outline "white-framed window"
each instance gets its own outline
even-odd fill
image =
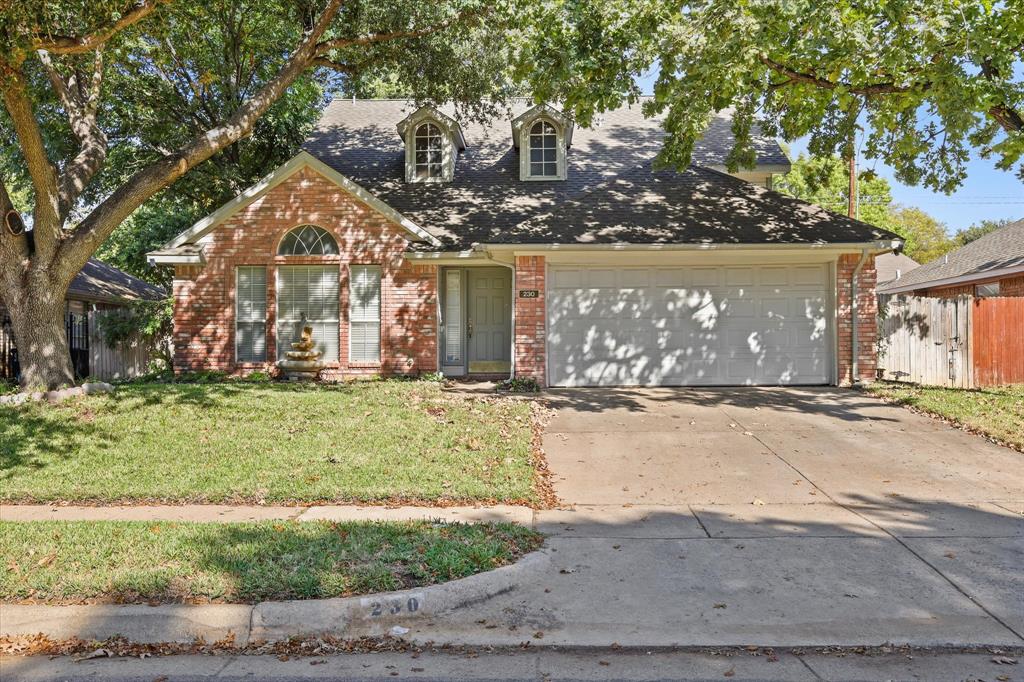
[[[998,281],[989,283],[981,284],[976,285],[974,289],[975,296],[980,297],[996,297],[1000,296],[1000,284]]]
[[[349,354],[351,362],[364,363],[380,363],[381,315],[381,267],[374,265],[351,265],[350,276]]]
[[[339,266],[335,265],[290,265],[277,267],[277,360],[285,360],[285,353],[291,350],[291,344],[301,338],[303,327],[307,324],[312,327],[315,346],[322,354],[320,359],[325,362],[337,362],[339,358]]]
[[[529,134],[528,144],[529,154],[529,177],[534,178],[555,178],[559,177],[558,158],[558,135],[555,126],[547,120],[539,120],[532,125]]]
[[[339,253],[337,243],[333,236],[323,228],[315,225],[300,225],[287,233],[280,243],[278,250],[278,255],[286,256],[295,255],[301,256],[318,255],[335,255]]]
[[[266,268],[262,266],[238,266],[236,270],[235,306],[235,347],[236,363],[258,363],[266,361]]]
[[[417,125],[414,140],[414,161],[415,177],[420,180],[443,178],[443,139],[441,129],[433,123],[426,122]]]

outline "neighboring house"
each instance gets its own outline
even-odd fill
[[[71,356],[76,376],[82,378],[89,376],[104,379],[126,378],[145,371],[147,354],[140,348],[112,350],[104,345],[95,324],[95,313],[121,308],[137,300],[156,300],[166,297],[166,292],[161,288],[134,277],[97,259],[90,259],[73,280],[66,296],[66,310],[65,319]],[[20,370],[8,313],[0,299],[0,378],[16,379]]]
[[[343,100],[330,103],[300,154],[150,256],[151,263],[174,266],[176,370],[214,369],[237,372],[268,368],[283,357],[308,322],[330,375],[443,373],[449,376],[521,376],[549,385],[833,384],[875,376],[875,256],[900,247],[897,235],[769,190],[771,175],[790,168],[776,141],[757,138],[757,169],[729,176],[723,162],[732,142],[728,119],[716,119],[694,154],[693,166],[681,172],[651,168],[665,135],[659,120],[644,119],[638,105],[607,112],[585,129],[551,106],[518,103],[508,117],[485,125],[458,121],[451,109],[417,108],[400,100]]]
[[[879,254],[875,259],[876,278],[878,287],[900,279],[912,270],[920,266],[916,261],[902,253],[891,253]]]
[[[922,296],[945,298],[964,295],[1017,297],[1024,296],[1024,220],[1020,220],[995,231],[920,267],[898,279],[879,287],[879,294],[911,294]]]

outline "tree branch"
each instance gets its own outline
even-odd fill
[[[2,95],[16,134],[21,152],[35,189],[35,202],[33,214],[33,232],[35,251],[43,256],[44,268],[60,239],[61,227],[57,173],[47,154],[40,129],[34,114],[33,106],[24,83],[24,74],[15,72],[3,82]]]
[[[84,36],[46,36],[36,35],[32,42],[32,49],[41,50],[60,55],[79,54],[95,50],[118,33],[140,21],[157,9],[160,5],[174,0],[139,0],[131,5],[124,11],[119,19]]]
[[[482,9],[467,10],[459,13],[447,20],[417,29],[402,30],[382,33],[376,33],[353,38],[337,38],[325,41],[317,46],[316,55],[321,56],[332,50],[348,47],[361,46],[403,39],[421,37],[435,33],[472,18],[480,17],[489,12],[491,8],[487,7]]]
[[[865,96],[906,93],[916,89],[925,90],[930,89],[930,83],[924,83],[908,85],[900,85],[893,82],[887,82],[859,85],[838,83],[816,75],[812,73],[800,72],[773,60],[763,54],[759,58],[762,64],[787,77],[789,80],[771,85],[772,89],[798,82],[810,84],[822,89],[832,90],[841,87],[854,94]]]
[[[59,199],[61,220],[65,218],[90,180],[102,166],[107,154],[107,136],[98,124],[97,116],[102,78],[102,52],[95,52],[93,74],[87,87],[82,84],[82,80],[74,74],[66,81],[54,66],[48,52],[39,51],[39,58],[55,91],[64,108],[73,133],[80,144],[78,153],[65,167],[59,179]]]
[[[1024,130],[1024,116],[1003,101],[990,107],[988,113],[1007,133],[1018,133]],[[987,58],[981,61],[981,73],[988,82],[993,83],[1000,77],[998,69],[993,64],[991,58]]]
[[[92,211],[61,245],[63,263],[77,271],[108,235],[129,215],[156,192],[172,183],[192,168],[224,148],[250,133],[257,120],[304,71],[316,56],[317,45],[329,27],[344,0],[329,0],[327,6],[274,78],[264,85],[258,93],[248,100],[223,124],[200,135],[179,149],[172,155],[159,160],[137,172]]]

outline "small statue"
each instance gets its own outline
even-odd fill
[[[299,341],[291,343],[292,348],[298,351],[307,352],[313,349],[315,343],[312,338],[313,330],[312,326],[307,324],[303,327]]]

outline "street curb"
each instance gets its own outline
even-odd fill
[[[347,598],[264,602],[253,605],[214,604],[210,605],[87,605],[61,606],[0,604],[0,636],[32,635],[41,633],[54,639],[78,638],[100,640],[120,635],[139,643],[189,642],[199,637],[210,643],[233,635],[235,646],[244,646],[253,640],[279,641],[293,636],[322,635],[350,638],[388,634],[393,627],[407,628],[425,619],[482,602],[515,589],[523,574],[549,559],[541,549],[526,555],[516,563],[479,574],[441,584],[410,590]]]

